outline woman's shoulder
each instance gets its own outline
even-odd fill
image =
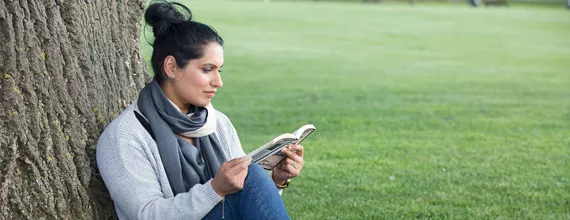
[[[216,117],[218,121],[218,123],[230,123],[230,120],[227,115],[226,115],[222,112],[220,110],[216,109]]]
[[[220,111],[216,109],[216,113],[217,127],[218,132],[222,132],[225,135],[229,135],[234,133],[235,131],[235,129],[231,121],[227,115]]]
[[[152,138],[138,120],[134,112],[135,108],[135,104],[128,107],[108,125],[100,136],[98,142],[97,147],[97,151],[108,149],[117,149],[116,146],[121,144],[121,142],[136,142],[136,145],[144,145],[154,141]]]

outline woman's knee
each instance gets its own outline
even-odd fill
[[[248,166],[248,176],[249,174],[258,175],[267,175],[267,172],[260,166],[257,164],[253,163]]]
[[[245,180],[244,188],[249,185],[253,185],[266,184],[273,185],[269,175],[268,174],[263,168],[256,164],[250,164],[248,167],[248,172],[247,176]]]
[[[255,179],[264,178],[268,176],[267,172],[257,164],[250,164],[248,167],[248,173],[246,179]]]

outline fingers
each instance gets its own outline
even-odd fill
[[[281,181],[297,177],[300,173],[304,165],[303,155],[304,151],[303,146],[294,144],[292,144],[281,150],[287,157],[279,163],[279,165],[273,170],[274,174],[274,180]]]
[[[247,175],[249,165],[252,159],[249,157],[242,157],[233,159],[222,164],[218,172],[214,178],[212,182],[212,186],[218,195],[223,196],[230,194],[242,189],[244,184],[245,179]]]
[[[248,158],[250,162],[251,160],[251,158],[246,157],[248,156],[242,156],[244,157],[236,158],[235,158],[222,164],[222,167],[223,165],[225,169],[229,169],[231,168],[247,161]]]
[[[292,144],[283,149],[286,149],[293,152],[302,158],[304,154],[304,147],[302,145],[296,144]]]
[[[302,166],[304,165],[304,161],[303,158],[296,153],[290,150],[285,149],[281,151],[287,155],[287,159],[292,159],[291,164],[293,164],[293,161],[296,161],[296,163]]]
[[[223,169],[228,169],[235,166],[241,162],[243,161],[244,157],[240,157],[242,158],[235,158],[229,161],[223,163],[222,165]]]
[[[283,170],[287,172],[289,178],[293,178],[299,175],[300,171],[291,164],[287,164],[285,169]]]
[[[236,175],[240,174],[245,171],[246,173],[247,171],[247,169],[251,162],[252,158],[248,157],[244,157],[241,161],[232,167],[229,168],[228,172],[234,175]]]
[[[300,172],[303,166],[293,160],[289,158],[286,158],[282,163],[280,167],[279,168],[284,171],[288,173],[289,173],[289,177],[296,177]]]
[[[291,150],[295,152],[296,152],[296,154],[302,158],[303,158],[304,152],[304,147],[302,145],[296,144],[294,146],[293,144]]]

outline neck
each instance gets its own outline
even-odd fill
[[[188,114],[190,106],[191,105],[185,104],[177,97],[172,87],[167,83],[164,83],[161,85],[160,86],[164,93],[167,98],[177,106],[180,111],[184,114]]]

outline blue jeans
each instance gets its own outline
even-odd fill
[[[249,220],[264,219],[290,219],[286,210],[282,199],[274,183],[266,172],[258,164],[251,164],[248,168],[248,173],[244,183],[243,189],[233,194],[226,196],[224,202],[216,205],[203,219],[222,219],[222,215],[226,219],[245,219]]]

